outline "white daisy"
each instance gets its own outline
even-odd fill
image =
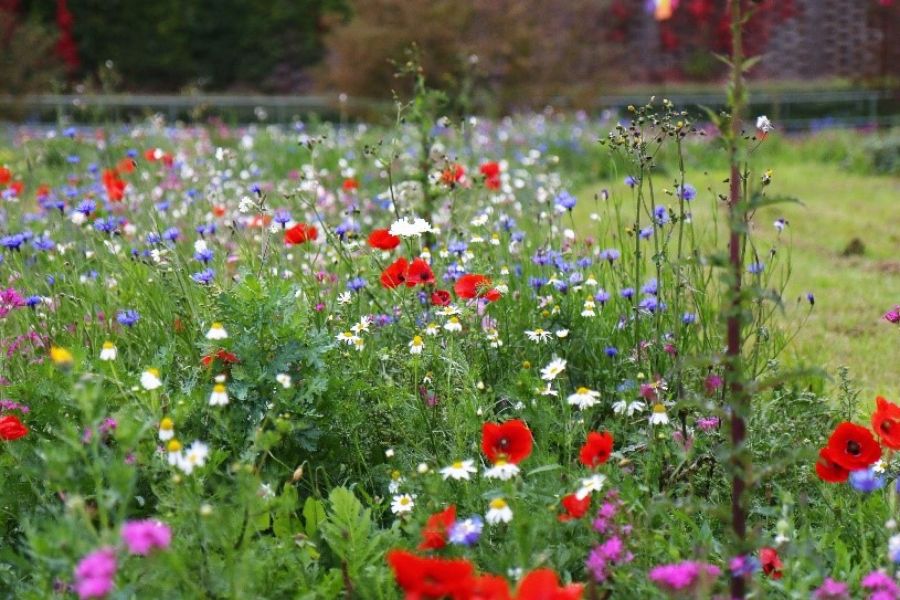
[[[172,419],[168,417],[164,417],[160,422],[159,426],[158,437],[160,441],[167,442],[174,437],[174,423]]]
[[[429,323],[425,328],[425,334],[428,336],[437,336],[440,330],[438,325],[434,323]]]
[[[442,468],[440,472],[445,480],[451,478],[455,480],[470,480],[470,474],[477,472],[474,464],[474,460],[468,459],[461,461],[455,461],[452,465]]]
[[[226,406],[229,402],[229,400],[225,384],[217,383],[213,388],[213,390],[209,398],[209,406]]]
[[[509,523],[513,517],[513,513],[503,498],[494,498],[489,504],[489,508],[485,516],[485,518],[488,524],[493,525],[501,523]]]
[[[600,491],[605,483],[606,476],[601,474],[595,474],[592,476],[582,480],[582,485],[576,493],[576,497],[578,500],[582,500],[593,492]]]
[[[214,322],[209,330],[206,335],[206,339],[211,340],[220,340],[227,339],[228,335],[222,324],[218,322]]]
[[[548,365],[541,369],[541,377],[546,381],[552,381],[565,370],[567,363],[565,359],[554,357],[552,361]]]
[[[292,384],[292,379],[290,375],[284,373],[280,373],[276,375],[276,381],[285,389],[291,388]]]
[[[205,443],[198,441],[194,441],[189,448],[187,448],[181,457],[177,466],[186,474],[191,474],[195,468],[204,466],[209,455],[209,448]]]
[[[516,476],[520,471],[519,466],[501,459],[495,462],[493,466],[484,472],[484,476],[490,479],[509,480]]]
[[[566,338],[569,334],[569,330],[567,329],[559,329],[554,332],[557,338],[562,339]]]
[[[356,336],[350,331],[341,332],[335,336],[338,341],[343,342],[349,345],[353,345],[353,341]]]
[[[159,370],[154,368],[149,368],[142,373],[140,380],[141,386],[146,390],[151,391],[157,389],[162,386]]]
[[[535,330],[529,331],[527,330],[524,332],[527,338],[531,341],[539,343],[543,343],[549,340],[552,333],[541,328],[536,328]]]
[[[352,294],[348,291],[343,291],[338,296],[337,301],[339,305],[344,305],[348,304],[352,302]]]
[[[462,326],[460,322],[458,317],[453,316],[444,324],[443,328],[448,331],[453,332],[458,332],[462,330]]]
[[[415,505],[413,496],[409,494],[401,494],[393,497],[391,505],[391,511],[396,515],[408,513],[412,511]]]
[[[390,235],[407,238],[418,237],[424,233],[433,231],[433,228],[423,218],[416,218],[413,220],[403,218],[397,221],[392,224],[389,230]]]
[[[103,361],[111,361],[116,359],[117,355],[117,349],[113,342],[109,341],[105,341],[102,346],[99,358]]]
[[[623,399],[614,403],[612,407],[615,414],[625,414],[630,417],[634,415],[635,412],[642,412],[645,408],[645,403],[639,400],[627,401]]]
[[[587,317],[595,317],[596,315],[595,309],[596,305],[594,301],[590,299],[584,301],[583,309],[580,316]]]
[[[652,425],[665,425],[669,423],[669,419],[666,411],[666,407],[661,403],[657,403],[653,405],[651,414],[649,418],[649,423]]]
[[[774,129],[773,125],[766,115],[762,115],[757,118],[756,124],[756,128],[760,131],[764,133],[768,133]]]
[[[579,387],[574,393],[568,396],[567,401],[569,405],[577,406],[580,410],[584,410],[593,406],[596,405],[600,397],[600,393],[597,391],[589,389],[585,387]]]
[[[424,343],[423,338],[419,335],[415,335],[409,343],[409,347],[411,355],[420,355],[424,348]]]

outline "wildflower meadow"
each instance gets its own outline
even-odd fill
[[[864,335],[880,350],[857,360],[887,365],[860,383],[857,371],[825,365],[830,348],[808,337],[827,321],[828,299],[795,259],[812,240],[799,221],[821,201],[785,190],[784,178],[805,155],[823,164],[811,177],[868,175],[896,201],[897,177],[865,173],[859,137],[788,138],[777,118],[748,111],[737,16],[728,112],[686,110],[659,94],[614,116],[544,111],[494,120],[453,112],[413,65],[410,99],[397,98],[391,124],[298,119],[288,124],[184,124],[155,118],[122,124],[18,126],[0,150],[0,596],[14,598],[216,598],[569,600],[619,598],[900,598],[898,517],[900,426],[897,360],[900,295],[857,316],[878,324]],[[885,223],[899,216],[886,202]]]

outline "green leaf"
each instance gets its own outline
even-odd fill
[[[541,473],[553,471],[562,468],[561,465],[553,463],[539,467],[530,471],[525,474],[530,477],[530,476]]]
[[[305,524],[305,532],[308,537],[313,538],[318,531],[320,524],[326,519],[325,507],[321,501],[310,496],[306,500],[302,511]]]

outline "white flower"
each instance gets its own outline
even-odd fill
[[[596,405],[600,397],[600,393],[594,390],[591,390],[585,387],[579,387],[574,393],[568,396],[567,401],[569,405],[577,406],[580,410],[584,410],[593,406]]]
[[[887,465],[883,459],[880,459],[872,465],[872,469],[874,473],[882,474],[885,472]]]
[[[225,385],[221,383],[217,383],[214,387],[209,399],[209,406],[224,406],[228,404],[229,400]]]
[[[423,338],[419,335],[415,335],[409,343],[409,347],[411,355],[419,355],[423,352],[424,344]]]
[[[562,339],[563,339],[567,337],[569,333],[569,329],[560,329],[554,332],[557,338]]]
[[[420,474],[426,474],[429,470],[427,463],[422,462],[424,463],[419,463],[419,465],[417,465],[417,472]]]
[[[550,363],[541,370],[541,377],[546,381],[552,381],[565,370],[567,364],[566,360],[556,357],[555,356]]]
[[[492,328],[485,331],[485,336],[488,341],[491,348],[498,348],[502,346],[504,342],[500,339],[499,332],[495,329]]]
[[[474,465],[474,460],[469,459],[461,461],[455,461],[452,465],[442,468],[440,472],[445,480],[451,478],[455,480],[470,480],[470,473],[475,473],[476,469]]]
[[[143,372],[140,379],[141,386],[146,390],[151,391],[156,389],[162,386],[162,384],[159,371],[153,367]]]
[[[649,418],[649,423],[652,425],[665,425],[669,423],[669,419],[665,407],[662,403],[655,403],[652,408],[652,412]]]
[[[280,373],[276,375],[276,381],[285,389],[291,388],[292,384],[292,379],[290,375],[284,373]]]
[[[439,326],[434,323],[429,323],[425,328],[425,334],[428,336],[436,336],[439,332]]]
[[[488,524],[493,525],[500,523],[509,523],[513,517],[513,513],[503,498],[494,498],[489,504],[489,508],[485,516],[485,518]]]
[[[636,412],[644,411],[645,405],[642,401],[635,400],[630,402],[623,399],[616,402],[612,406],[614,414],[627,414],[630,418]]]
[[[344,291],[338,295],[337,301],[339,305],[344,305],[348,304],[352,302],[352,294],[348,291]]]
[[[505,481],[511,479],[517,475],[520,471],[519,466],[501,459],[496,461],[492,467],[484,472],[484,477],[491,479],[497,479]]]
[[[900,562],[900,534],[889,537],[889,542],[888,546],[890,559],[894,562]]]
[[[592,299],[586,299],[584,303],[583,309],[580,316],[587,317],[595,317],[596,315],[595,309],[596,305]]]
[[[541,328],[537,328],[531,331],[526,330],[524,333],[529,340],[534,342],[541,343],[545,342],[550,339],[551,332],[545,330]]]
[[[112,361],[116,359],[117,355],[117,349],[113,342],[109,341],[105,341],[102,346],[99,358],[103,361]]]
[[[542,396],[551,396],[555,397],[559,395],[558,391],[554,390],[550,382],[547,382],[546,387],[536,389],[536,393]]]
[[[462,330],[462,326],[457,316],[453,316],[443,326],[445,330],[452,332],[458,332]]]
[[[404,494],[400,495],[397,495],[393,497],[391,505],[391,511],[395,514],[402,514],[411,512],[415,505],[414,501],[414,497],[408,494]]]
[[[400,475],[399,471],[394,471],[391,476],[391,480],[388,485],[388,489],[391,494],[395,494],[399,493],[401,485],[405,482],[405,479]]]
[[[352,340],[352,344],[355,349],[360,353],[365,347],[365,342],[363,338],[356,336]]]
[[[340,333],[335,336],[338,341],[346,343],[348,345],[353,345],[354,341],[356,337],[351,331],[346,331]]]
[[[757,118],[756,124],[756,128],[760,131],[764,133],[768,133],[774,129],[774,127],[766,115],[762,115]]]
[[[582,485],[576,493],[576,497],[578,500],[582,500],[593,492],[600,491],[605,483],[606,476],[601,474],[596,474],[588,478],[582,480]]]
[[[220,340],[227,339],[228,335],[222,324],[218,322],[214,322],[209,330],[206,335],[206,340]]]
[[[776,220],[775,220],[773,224],[774,228],[780,233],[784,230],[788,223],[784,218],[780,218]]]
[[[186,474],[191,474],[195,468],[204,466],[209,455],[209,448],[205,443],[198,441],[194,441],[181,457],[177,466]]]
[[[182,460],[182,445],[177,439],[170,439],[167,444],[167,461],[170,466],[179,466]]]
[[[409,220],[404,218],[397,221],[392,224],[389,230],[389,234],[400,237],[419,237],[424,233],[433,231],[433,228],[423,218],[417,218],[414,220]]]
[[[174,437],[174,423],[170,417],[164,417],[160,422],[158,434],[159,441],[167,442]]]
[[[269,500],[273,499],[276,495],[276,494],[270,483],[261,483],[257,495],[264,500]]]

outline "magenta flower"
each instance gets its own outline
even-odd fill
[[[154,549],[167,549],[171,543],[172,533],[169,526],[157,520],[139,520],[137,521],[129,521],[124,524],[121,531],[121,535],[130,554],[146,556]]]
[[[896,305],[893,310],[886,312],[883,318],[889,322],[895,324],[900,323],[900,305]]]
[[[662,590],[668,592],[692,592],[699,588],[704,587],[720,575],[721,571],[717,566],[697,561],[684,561],[684,562],[662,565],[652,568],[648,575],[649,580]]]
[[[75,578],[74,588],[80,599],[103,598],[112,591],[114,578],[117,570],[117,564],[115,550],[107,547],[95,551],[83,557],[76,567],[74,572]]]
[[[882,571],[872,571],[864,577],[861,582],[861,586],[865,589],[871,592],[869,598],[877,600],[896,600],[900,594],[900,588],[890,576]]]
[[[830,578],[826,578],[822,585],[814,591],[812,596],[813,600],[850,600],[848,584]]]

